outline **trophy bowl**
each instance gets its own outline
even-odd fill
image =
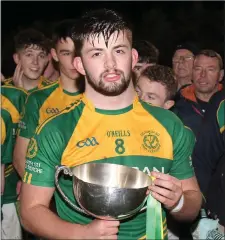
[[[151,178],[146,174],[136,169],[121,165],[106,163],[89,163],[80,165],[70,169],[64,166],[60,167],[64,169],[64,174],[68,174],[73,177],[73,189],[76,200],[82,209],[80,212],[90,215],[99,219],[116,220],[120,220],[131,217],[142,209],[147,199],[146,192],[149,185],[151,185]],[[57,188],[61,191],[58,187],[56,182]],[[73,206],[75,208],[74,203]]]

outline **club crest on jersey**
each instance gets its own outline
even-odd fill
[[[33,138],[31,138],[29,144],[27,152],[27,155],[25,155],[29,158],[34,158],[36,156],[38,149],[37,145],[37,141]]]
[[[142,133],[141,134],[142,138],[143,136],[143,141],[142,145],[144,149],[152,153],[159,151],[160,147],[161,147],[159,139],[159,136],[160,134],[154,131],[146,131]]]

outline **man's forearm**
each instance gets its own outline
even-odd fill
[[[21,209],[21,220],[22,224],[27,230],[35,235],[45,238],[50,239],[84,239],[85,230],[84,229],[84,225],[74,224],[65,221],[60,219],[59,217],[52,212],[47,208],[47,207],[39,205],[41,206],[37,206],[30,209],[23,210],[23,206]]]
[[[199,191],[189,190],[190,191],[186,191],[183,193],[184,197],[184,204],[180,211],[173,213],[171,211],[171,214],[175,219],[180,220],[186,221],[190,221],[194,220],[197,216],[200,210],[202,202],[202,196],[200,192]]]
[[[21,158],[18,156],[14,156],[13,163],[13,165],[17,172],[21,178],[22,179],[24,175],[25,169],[25,165],[26,159],[22,157]]]

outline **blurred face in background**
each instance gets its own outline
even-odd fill
[[[19,63],[21,66],[21,70],[23,71],[23,75],[28,79],[32,80],[36,80],[40,78],[40,77],[43,73],[45,68],[48,63],[49,59],[47,52],[42,49],[38,46],[34,45],[32,45],[18,51],[18,52],[13,55],[15,63],[18,65]]]
[[[179,78],[191,78],[192,74],[193,64],[194,60],[194,56],[192,52],[186,49],[180,49],[175,52],[175,53],[172,60],[173,65],[173,69],[177,80],[179,81]]]
[[[150,80],[150,79],[145,76],[140,76],[140,77],[138,80],[136,87],[136,91],[140,99],[144,101],[152,104],[156,106],[161,107],[165,109],[169,109],[170,108],[174,105],[174,101],[172,100],[168,100],[168,96],[166,86],[162,84],[159,82]]]
[[[222,80],[223,76],[223,70],[220,69],[219,61],[218,58],[214,57],[209,57],[204,55],[201,55],[197,56],[194,62],[193,73],[193,82],[195,86],[197,92],[202,93],[211,93],[215,92],[220,81]]]
[[[79,74],[75,68],[73,64],[75,49],[74,44],[71,38],[67,37],[64,41],[64,39],[62,39],[59,41],[58,42],[55,49],[52,48],[51,51],[52,56],[55,61],[58,62],[60,73],[63,76],[70,79],[75,80],[79,77]]]

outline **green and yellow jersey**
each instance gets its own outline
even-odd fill
[[[21,136],[30,139],[35,133],[37,126],[44,122],[48,118],[59,113],[62,110],[81,97],[81,93],[77,92],[71,93],[63,89],[60,80],[54,83],[39,90],[35,91],[29,95],[27,99],[19,126],[19,136]]]
[[[16,185],[19,179],[19,177],[12,164],[13,158],[13,153],[16,136],[16,133],[21,112],[27,96],[27,93],[23,90],[9,85],[5,85],[1,87],[1,115],[2,137],[4,141],[2,145],[2,151],[1,155],[2,159],[2,163],[5,164],[5,186],[3,198],[3,204],[8,203],[16,202],[17,198],[16,189]]]
[[[32,137],[28,148],[25,173],[23,180],[26,183],[39,186],[50,187],[55,187],[54,177],[55,173],[55,167],[58,165],[64,165],[72,167],[89,162],[121,164],[138,169],[148,174],[153,170],[169,174],[179,179],[186,179],[192,177],[194,173],[190,163],[192,151],[194,144],[194,136],[172,112],[145,103],[136,98],[132,105],[120,110],[103,110],[95,108],[93,104],[84,95],[81,99],[75,102],[55,116],[46,120],[43,124],[38,127],[36,134]],[[131,219],[125,220],[121,222],[118,235],[119,239],[144,239],[146,234],[146,212],[144,211],[139,213]],[[70,208],[57,191],[54,191],[57,209],[60,218],[73,223],[86,224],[91,222],[92,218],[83,215]],[[72,183],[72,179],[61,177],[59,181],[60,186],[70,200],[75,204],[77,204],[74,198]],[[167,229],[165,211],[162,209],[163,239],[167,239]]]
[[[5,109],[1,109],[1,163],[3,164],[7,164],[12,162],[13,146],[13,127],[14,127],[10,113],[6,110]]]
[[[1,107],[9,112],[12,118],[13,123],[15,126],[17,128],[23,108],[24,105],[27,97],[27,93],[23,89],[15,87],[16,86],[7,85],[5,85],[1,87]]]
[[[5,169],[4,173],[5,179],[5,184],[4,191],[3,195],[1,199],[1,205],[6,204],[14,202],[16,202],[17,199],[16,186],[19,179],[18,175],[14,168],[12,164],[13,154],[13,149],[15,141],[14,127],[15,125],[12,120],[10,113],[6,110],[5,109],[1,109],[1,164],[5,164]]]
[[[52,81],[50,81],[46,78],[42,76],[41,76],[38,82],[38,83],[37,87],[31,89],[27,91],[24,88],[24,92],[25,90],[28,94],[36,90],[41,89],[44,87],[49,85],[52,84]],[[9,78],[4,81],[4,85],[9,86],[15,86],[12,78]]]
[[[220,130],[221,135],[224,132],[225,128],[225,115],[224,117],[225,109],[225,100],[222,100],[219,105],[217,112],[217,120]]]

